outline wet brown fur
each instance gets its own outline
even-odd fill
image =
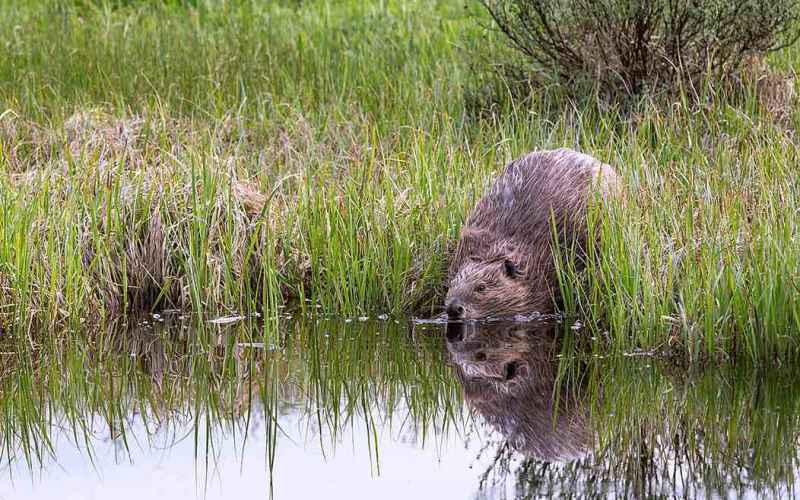
[[[588,231],[586,220],[587,205],[596,190],[602,199],[618,191],[618,180],[613,168],[585,154],[563,149],[533,152],[507,165],[504,172],[496,179],[490,190],[475,206],[462,229],[459,242],[449,270],[449,288],[445,306],[459,302],[463,307],[463,318],[499,317],[552,312],[557,295],[556,269],[553,248],[553,235],[558,233],[559,245],[569,248],[585,249]]]

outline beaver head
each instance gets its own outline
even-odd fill
[[[451,278],[445,304],[447,314],[450,319],[471,319],[517,315],[531,312],[530,284],[522,268],[516,259],[510,256],[502,256],[488,259],[478,258],[468,258]]]
[[[548,313],[552,311],[553,301],[549,283],[553,281],[550,246],[548,238],[542,238],[534,244],[522,244],[509,238],[500,237],[495,231],[477,229],[468,226],[462,229],[460,240],[449,270],[449,281],[445,304],[448,319],[465,320],[491,318],[498,319],[530,314],[535,312]]]

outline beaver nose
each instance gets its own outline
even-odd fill
[[[465,310],[461,302],[457,300],[454,300],[447,304],[446,308],[447,314],[449,319],[459,319],[463,317]]]

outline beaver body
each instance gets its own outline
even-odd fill
[[[558,245],[568,248],[585,249],[588,240],[587,205],[596,191],[600,200],[617,192],[617,176],[613,168],[590,156],[568,149],[533,152],[510,163],[469,215],[461,233],[459,242],[449,268],[449,284],[445,307],[450,319],[473,319],[491,317],[504,317],[552,312],[558,296],[554,255],[554,235],[558,236]]]

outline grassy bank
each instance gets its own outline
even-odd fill
[[[503,163],[531,149],[570,146],[612,163],[626,180],[626,200],[597,226],[607,241],[596,267],[584,280],[565,275],[568,311],[584,314],[598,350],[676,346],[693,355],[743,352],[757,360],[796,352],[800,335],[800,265],[796,122],[791,103],[767,99],[755,82],[735,106],[708,98],[703,106],[640,104],[628,115],[590,99],[570,104],[553,89],[539,91],[526,103],[503,98],[502,85],[477,71],[504,51],[498,36],[480,27],[488,20],[476,6],[457,1],[322,2],[201,2],[190,8],[148,2],[98,3],[17,1],[0,6],[0,259],[0,323],[36,339],[39,331],[78,329],[131,309],[176,308],[202,316],[256,310],[272,315],[284,304],[319,309],[329,314],[432,313],[442,297],[445,264],[463,218]],[[233,187],[240,182],[269,195],[264,212],[250,215]],[[800,60],[794,51],[776,55],[774,65],[790,71]],[[476,105],[496,101],[495,113],[475,116]]]

